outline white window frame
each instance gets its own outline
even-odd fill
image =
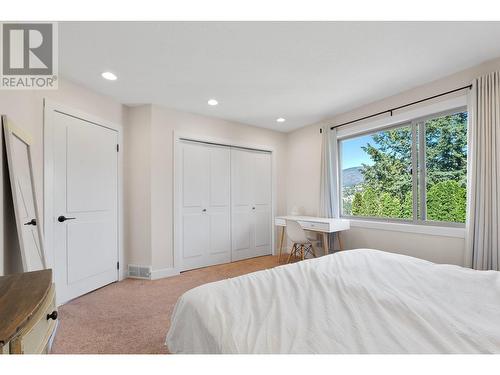
[[[444,235],[452,237],[464,237],[465,224],[461,223],[434,221],[424,220],[415,215],[417,208],[417,199],[413,199],[413,219],[406,219],[343,215],[343,209],[342,192],[343,188],[342,177],[342,141],[377,132],[406,126],[410,126],[412,130],[412,140],[416,139],[417,127],[421,135],[426,120],[467,110],[467,95],[457,97],[425,106],[396,115],[368,122],[354,124],[337,129],[337,136],[335,142],[337,142],[337,165],[339,185],[338,183],[338,191],[339,213],[341,218],[350,219],[352,224],[358,226],[379,229],[386,227],[391,230],[408,231],[419,233]],[[425,145],[425,137],[419,137],[419,148],[424,151],[416,152],[416,142],[412,141],[412,169],[418,173],[417,178],[412,177],[413,191],[413,197],[417,194],[419,184],[426,187],[425,159],[418,162],[417,157],[425,157],[425,150],[421,144]],[[427,192],[420,188],[420,207],[425,216],[426,204],[425,196]],[[421,169],[417,171],[417,164]]]

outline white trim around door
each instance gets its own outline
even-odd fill
[[[120,266],[117,272],[117,280],[122,280],[126,275],[123,246],[123,154],[121,146],[123,142],[123,129],[121,124],[116,124],[96,117],[73,108],[44,99],[44,130],[43,139],[44,143],[43,152],[44,156],[43,187],[43,228],[48,267],[53,268],[55,264],[54,241],[55,216],[54,207],[54,166],[55,162],[53,138],[54,124],[54,114],[59,113],[78,119],[86,121],[117,132],[118,145],[119,149],[117,157],[117,245],[117,258]]]
[[[179,273],[182,269],[181,261],[182,257],[181,234],[181,228],[180,221],[182,218],[182,208],[178,198],[183,194],[180,190],[182,185],[179,181],[181,174],[182,162],[181,153],[181,141],[197,142],[211,145],[230,147],[258,151],[269,152],[271,155],[271,173],[272,177],[271,208],[271,251],[274,256],[276,252],[275,245],[275,230],[273,224],[277,207],[276,190],[276,183],[277,179],[276,172],[276,152],[274,148],[269,146],[242,142],[237,142],[227,139],[205,136],[201,136],[179,132],[174,130],[173,135],[173,166],[174,170],[173,179],[173,205],[174,209],[173,216],[173,269]]]

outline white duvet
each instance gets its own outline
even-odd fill
[[[175,308],[166,342],[171,353],[500,353],[500,271],[475,271],[451,265],[439,265],[415,258],[373,250],[360,249],[348,251],[208,284],[192,289],[180,297]]]

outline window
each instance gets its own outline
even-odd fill
[[[339,140],[341,179],[341,204],[343,216],[362,217],[398,221],[451,223],[464,223],[466,206],[467,125],[467,112],[462,109],[427,117],[375,132]]]

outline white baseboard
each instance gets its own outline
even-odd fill
[[[180,273],[177,269],[173,268],[163,268],[165,269],[153,270],[151,272],[151,280],[155,280],[179,275]]]

